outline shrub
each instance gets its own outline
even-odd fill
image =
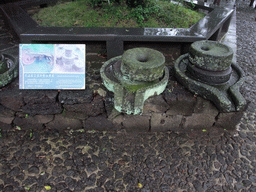
[[[138,6],[140,6],[144,8],[145,7],[146,7],[149,2],[149,0],[126,0],[126,3],[129,7],[134,8]]]
[[[137,23],[140,25],[142,24],[144,20],[147,20],[150,16],[150,15],[154,14],[157,15],[160,10],[160,7],[155,4],[151,2],[145,7],[141,6],[143,5],[138,5],[138,6],[132,9],[132,16],[136,18],[137,19]]]

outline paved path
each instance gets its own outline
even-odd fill
[[[206,128],[206,131],[193,131],[182,133],[138,133],[134,134],[121,131],[117,133],[105,132],[79,132],[69,131],[61,133],[53,129],[40,132],[17,130],[6,132],[1,130],[0,141],[0,191],[9,192],[31,191],[35,192],[48,191],[59,191],[63,192],[72,191],[93,191],[97,192],[104,191],[134,191],[149,192],[168,191],[211,192],[215,191],[232,192],[256,192],[256,136],[255,127],[256,105],[255,101],[256,59],[255,55],[256,45],[256,24],[255,20],[256,10],[247,7],[250,3],[247,1],[236,2],[237,8],[236,12],[237,38],[237,62],[245,71],[247,78],[242,90],[247,98],[251,103],[236,131],[231,131]],[[13,41],[5,29],[1,26],[0,49],[7,49],[3,45],[14,46],[16,42],[8,44],[8,40]],[[52,189],[46,191],[47,187]]]

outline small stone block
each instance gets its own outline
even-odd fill
[[[11,124],[14,118],[14,116],[15,112],[1,105],[0,106],[0,122],[6,123],[7,124]]]
[[[58,98],[61,103],[64,104],[73,105],[71,104],[87,103],[91,102],[93,98],[93,93],[91,89],[85,89],[87,90],[79,91],[61,91]]]
[[[194,109],[194,113],[212,113],[213,116],[216,117],[219,111],[218,110],[211,101],[205,99],[199,96],[197,96],[196,100],[196,104]]]
[[[5,124],[7,123],[0,122],[1,131],[2,130],[11,130],[12,128],[13,127],[9,124]]]
[[[88,103],[75,104],[69,105],[64,105],[64,108],[66,111],[78,113],[82,113],[87,116],[96,116],[104,112],[105,111],[104,106],[103,100],[102,97],[97,95],[93,100],[92,102]]]
[[[172,91],[166,90],[164,93],[164,97],[168,104],[169,104],[170,108],[166,113],[168,116],[171,115],[192,115],[193,111],[194,113],[194,108],[196,104],[196,100],[197,101],[193,94],[184,88],[179,85],[177,85]]]
[[[35,121],[38,123],[43,124],[51,122],[54,118],[54,115],[38,115],[34,116]]]
[[[149,98],[145,101],[143,111],[143,115],[149,114],[153,112],[162,113],[166,112],[168,110],[169,106],[165,101],[166,100],[164,100],[162,95],[157,95],[159,96],[153,96]]]
[[[0,94],[0,103],[7,108],[8,108],[14,111],[19,111],[23,105],[24,104],[23,102],[22,93],[21,93],[18,91],[5,91]]]
[[[33,118],[34,117],[28,116],[27,118],[15,117],[14,121],[13,122],[15,125],[19,127],[23,130],[28,130],[33,129],[38,130],[43,129],[43,124],[40,124],[36,122]]]
[[[53,103],[57,100],[56,99],[58,92],[56,91],[46,91],[48,92],[42,91],[38,91],[35,90],[31,91],[27,91],[23,92],[23,99],[26,104],[36,104],[49,103]]]
[[[151,131],[168,131],[170,130],[175,131],[179,131],[180,129],[180,127],[183,117],[182,115],[168,116],[164,113],[154,113],[151,118]]]
[[[80,112],[81,113],[77,112],[69,111],[64,111],[62,114],[64,117],[72,119],[77,119],[84,120],[88,118],[88,115],[85,114]]]
[[[226,129],[227,129],[231,130],[236,128],[236,126],[240,121],[243,115],[243,112],[232,112],[228,113],[221,113],[218,115],[217,120],[215,124],[215,127]]]
[[[185,121],[184,126],[185,129],[189,129],[193,128],[194,129],[199,128],[203,128],[212,127],[216,120],[216,118],[219,112],[216,108],[211,102],[200,97],[197,97],[197,102],[196,104],[194,113],[190,116],[187,116]]]
[[[199,129],[203,128],[212,127],[215,122],[215,116],[211,113],[194,113],[190,116],[186,116],[185,118],[186,120],[184,124],[184,128],[187,129]]]
[[[77,129],[81,129],[83,126],[81,121],[77,119],[70,119],[65,117],[61,114],[57,114],[57,116],[56,114],[54,120],[47,124],[46,123],[46,127],[59,129],[62,130],[68,128]]]
[[[123,125],[127,132],[145,132],[149,131],[149,122],[150,116],[144,115],[120,115],[113,119],[113,122],[118,125]]]
[[[29,104],[22,107],[22,111],[30,115],[49,115],[58,114],[62,112],[62,108],[60,104],[58,103],[43,103],[41,104]]]
[[[0,116],[0,122],[7,124],[11,124],[14,119],[14,117],[10,117],[4,116],[6,117]]]
[[[108,130],[111,131],[111,130],[113,131],[118,129],[118,126],[114,126],[112,122],[106,118],[102,116],[99,116],[95,117],[89,117],[87,120],[83,121],[83,125],[86,130],[95,130],[104,131]]]

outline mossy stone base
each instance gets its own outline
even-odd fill
[[[232,73],[232,69],[230,66],[227,70],[221,71],[209,71],[201,69],[194,65],[192,65],[189,61],[187,69],[192,76],[196,78],[200,81],[204,82],[211,85],[220,84],[227,82],[230,78]]]
[[[242,111],[246,106],[246,101],[239,91],[239,89],[242,85],[244,81],[244,74],[242,70],[239,66],[234,63],[231,65],[233,72],[228,82],[218,85],[209,85],[205,83],[199,81],[195,78],[189,73],[188,74],[187,69],[189,62],[189,53],[181,56],[176,60],[175,65],[175,73],[176,77],[181,84],[195,94],[199,95],[208,100],[212,101],[221,112]]]

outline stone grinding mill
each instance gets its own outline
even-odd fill
[[[189,53],[180,56],[176,61],[174,66],[176,78],[182,85],[195,94],[197,94],[213,102],[220,111],[223,112],[242,111],[246,105],[246,101],[241,94],[239,89],[242,85],[244,81],[244,73],[240,67],[236,63],[232,61],[233,56],[233,52],[231,48],[224,44],[218,42],[212,41],[204,40],[195,42],[190,46]]]
[[[123,55],[115,57],[107,61],[102,67],[100,71],[103,82],[106,88],[110,91],[114,92],[114,106],[117,111],[122,112],[129,114],[142,114],[143,112],[144,101],[151,96],[161,94],[165,89],[167,85],[169,77],[169,72],[167,67],[165,67],[165,58],[161,52],[152,49],[146,48],[135,48],[125,51]]]

